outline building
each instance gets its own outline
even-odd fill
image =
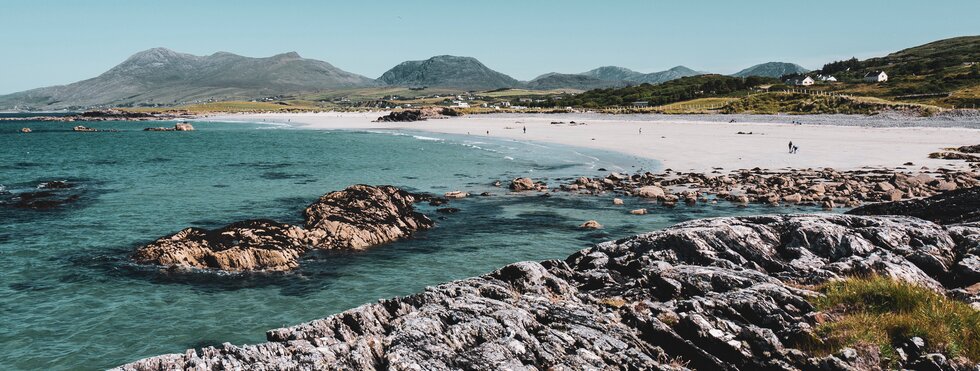
[[[635,101],[637,102],[632,102],[631,105],[633,107],[647,107],[649,106],[649,102],[645,101]]]
[[[814,85],[815,81],[814,79],[809,76],[805,76],[804,78],[793,78],[785,81],[787,85],[804,86],[809,86]]]
[[[870,72],[863,77],[866,82],[884,82],[888,80],[888,75],[883,71],[873,71],[875,72]]]
[[[818,75],[818,79],[823,82],[836,82],[838,81],[834,76],[830,75]]]

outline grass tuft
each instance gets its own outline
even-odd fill
[[[811,345],[816,353],[830,354],[846,347],[869,344],[879,347],[883,356],[894,358],[896,345],[914,336],[923,337],[930,352],[941,352],[953,357],[964,357],[974,362],[980,361],[980,312],[964,303],[950,299],[927,288],[886,277],[875,276],[866,278],[853,278],[825,283],[818,290],[825,295],[812,299],[816,308],[831,313],[830,320],[818,326],[816,330],[817,339]]]

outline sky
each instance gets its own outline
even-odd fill
[[[222,51],[259,58],[294,50],[306,58],[320,59],[348,71],[374,78],[400,62],[445,54],[475,57],[491,68],[525,81],[547,72],[577,73],[608,64],[651,73],[681,64],[697,70],[728,74],[755,64],[771,61],[795,62],[813,70],[835,59],[872,57],[948,37],[980,34],[980,0],[907,1],[853,0],[797,1],[793,0],[641,1],[424,1],[279,1],[21,0],[0,0],[0,35],[4,35],[0,56],[0,94],[72,82],[96,76],[139,51],[159,46],[202,56]]]

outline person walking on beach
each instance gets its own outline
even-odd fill
[[[639,128],[639,134],[642,134],[642,128],[643,127]]]
[[[523,133],[526,134],[526,130],[527,132],[526,127],[527,126],[524,126],[523,129]]]
[[[792,152],[790,153],[796,154],[798,151],[799,147],[795,145],[792,146]]]
[[[490,131],[488,129],[486,132],[486,136],[487,134],[489,136]]]
[[[790,141],[788,145],[788,149],[790,153],[793,153],[793,148],[794,146],[792,141]]]

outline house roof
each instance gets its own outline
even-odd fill
[[[865,77],[868,77],[877,76],[885,72],[883,71],[874,71],[866,74]]]

